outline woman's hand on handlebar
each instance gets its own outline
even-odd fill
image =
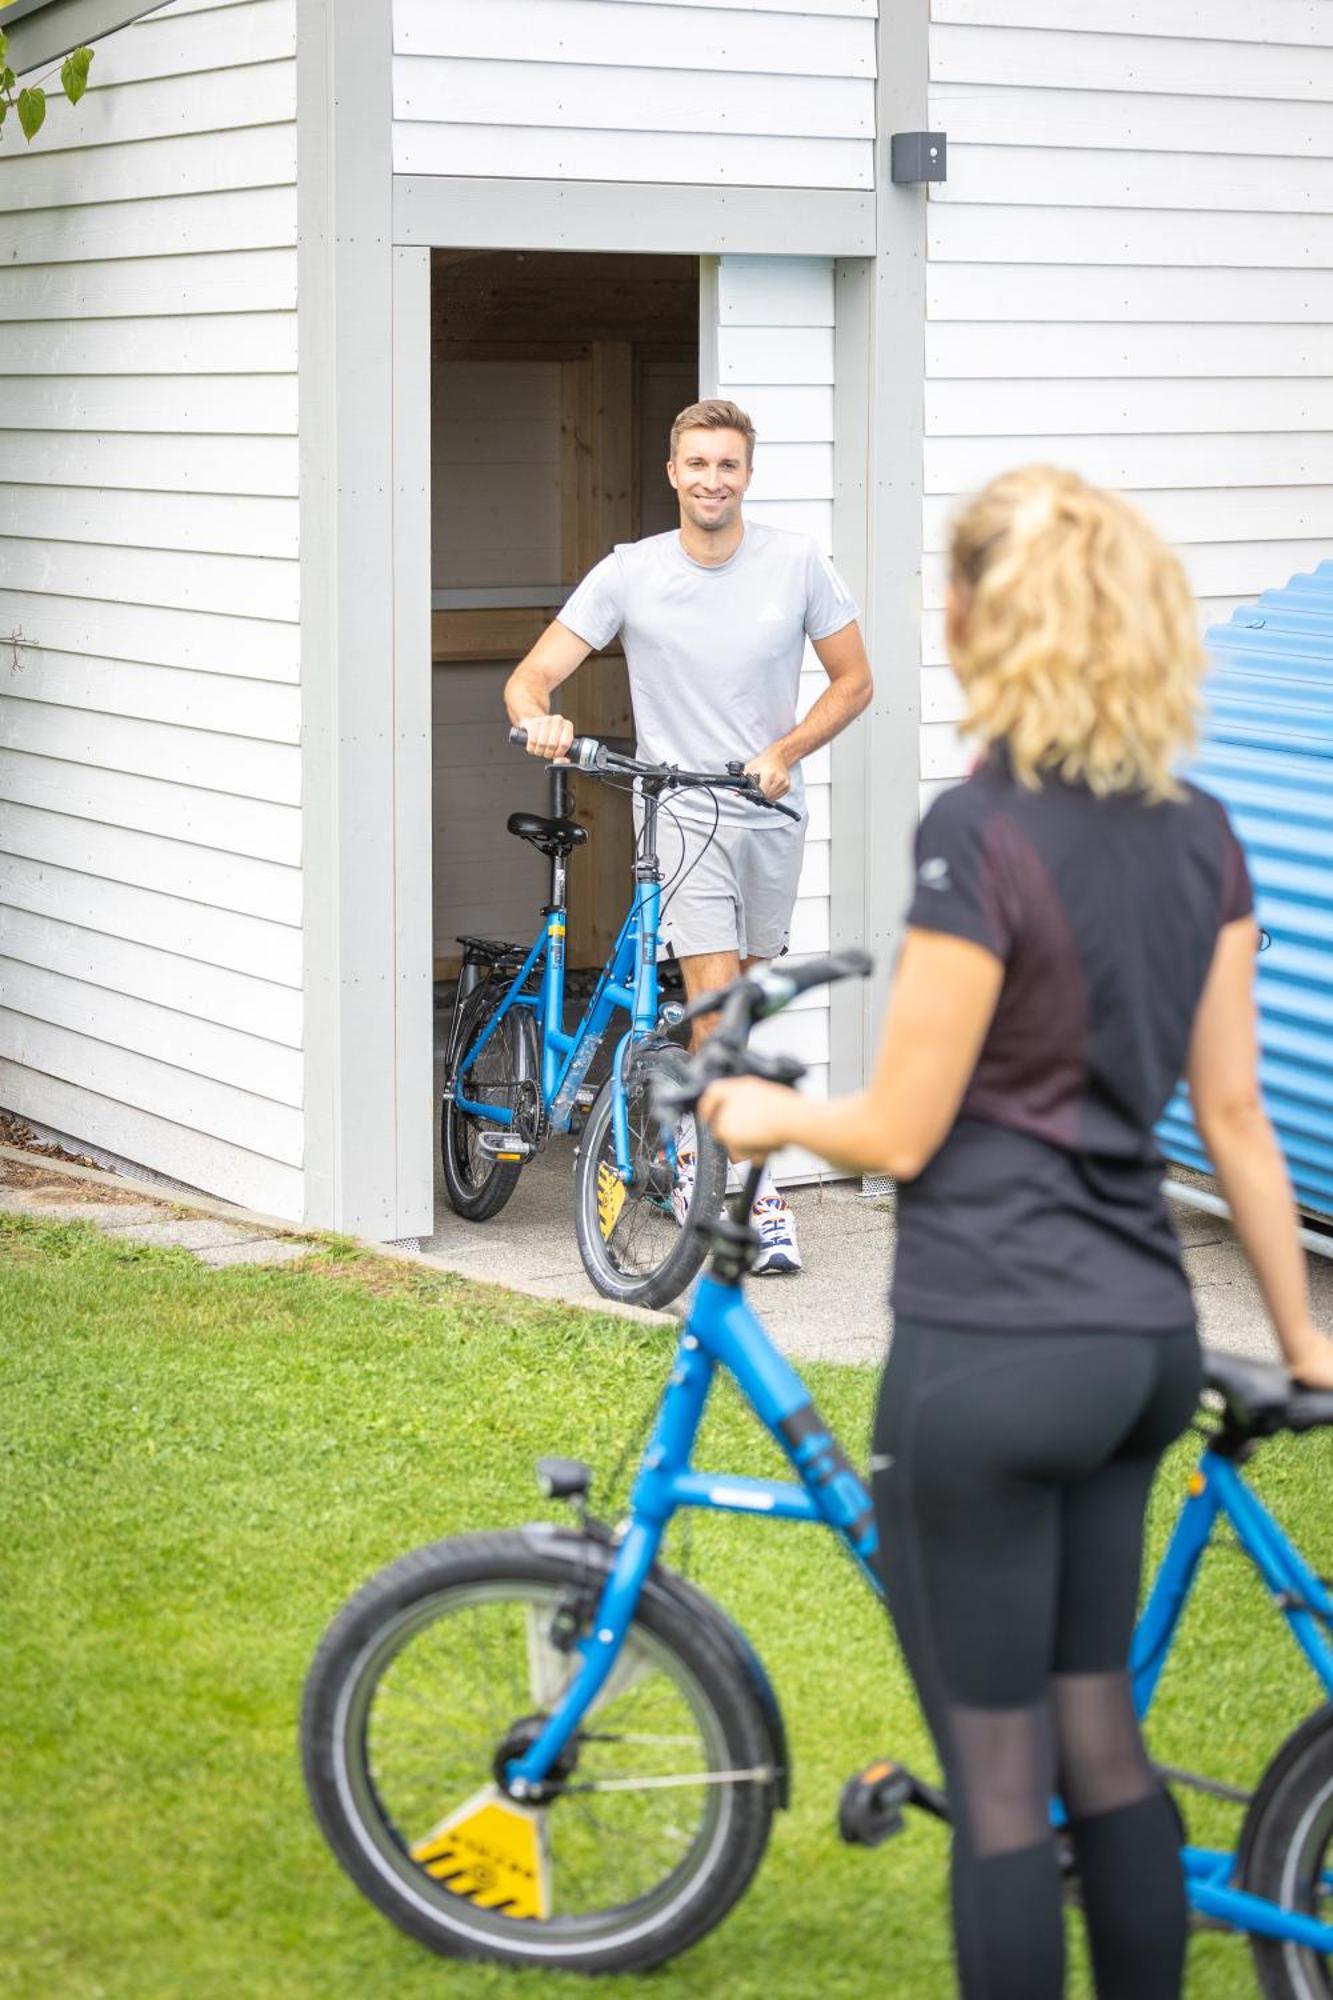
[[[793,1112],[798,1101],[789,1088],[752,1077],[738,1077],[721,1080],[710,1085],[700,1101],[699,1113],[733,1160],[761,1162],[790,1140]]]
[[[1306,1334],[1288,1349],[1286,1362],[1289,1374],[1297,1385],[1320,1390],[1333,1390],[1333,1341],[1324,1335],[1311,1323]]]
[[[527,731],[526,749],[528,754],[551,760],[566,757],[576,734],[573,722],[558,714],[535,714],[521,719],[519,725]]]

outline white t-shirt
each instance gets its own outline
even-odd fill
[[[805,640],[830,637],[857,617],[857,606],[834,568],[811,537],[748,522],[740,546],[724,564],[700,565],[684,551],[677,531],[618,546],[581,581],[559,614],[559,621],[596,649],[623,634],[640,757],[697,770],[722,772],[730,760],[747,761],[793,729]],[[725,819],[765,823],[771,818],[765,809],[726,793],[686,791],[673,795],[673,812],[712,823],[714,798]],[[797,763],[786,803],[803,810],[805,786]]]

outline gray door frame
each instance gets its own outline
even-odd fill
[[[863,945],[876,960],[872,980],[832,988],[830,1088],[835,1093],[861,1088],[872,1069],[910,888],[912,839],[919,818],[926,256],[926,188],[893,185],[888,176],[889,135],[927,127],[928,10],[924,4],[899,8],[881,0],[878,28],[876,239],[872,258],[839,259],[835,273],[834,557],[864,609],[865,631],[876,683],[872,707],[831,747],[832,946]]]
[[[880,960],[873,990],[846,987],[834,994],[834,1089],[862,1083],[906,889],[908,848],[917,813],[919,747],[922,373],[925,243],[923,190],[880,185],[874,194],[394,177],[390,121],[376,111],[392,102],[391,11],[352,0],[297,0],[301,606],[306,1004],[306,1220],[393,1241],[433,1232],[430,629],[430,247],[826,255],[838,258],[835,553],[862,601],[877,678],[874,707],[833,747],[833,944],[865,942]],[[886,166],[888,132],[925,121],[925,8],[885,9],[880,25],[879,167]]]

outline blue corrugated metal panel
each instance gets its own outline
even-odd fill
[[[1332,559],[1259,598],[1205,635],[1212,668],[1207,685],[1208,715],[1192,777],[1225,802],[1248,859],[1256,894],[1257,916],[1273,940],[1258,962],[1264,1095],[1303,1207],[1333,1217],[1333,564]],[[1159,1131],[1168,1158],[1208,1171],[1183,1089],[1169,1106]]]

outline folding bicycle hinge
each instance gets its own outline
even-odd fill
[[[950,1817],[948,1802],[944,1794],[893,1760],[880,1759],[852,1777],[843,1787],[838,1806],[838,1830],[845,1843],[874,1847],[903,1830],[905,1808],[915,1807],[947,1822]]]

